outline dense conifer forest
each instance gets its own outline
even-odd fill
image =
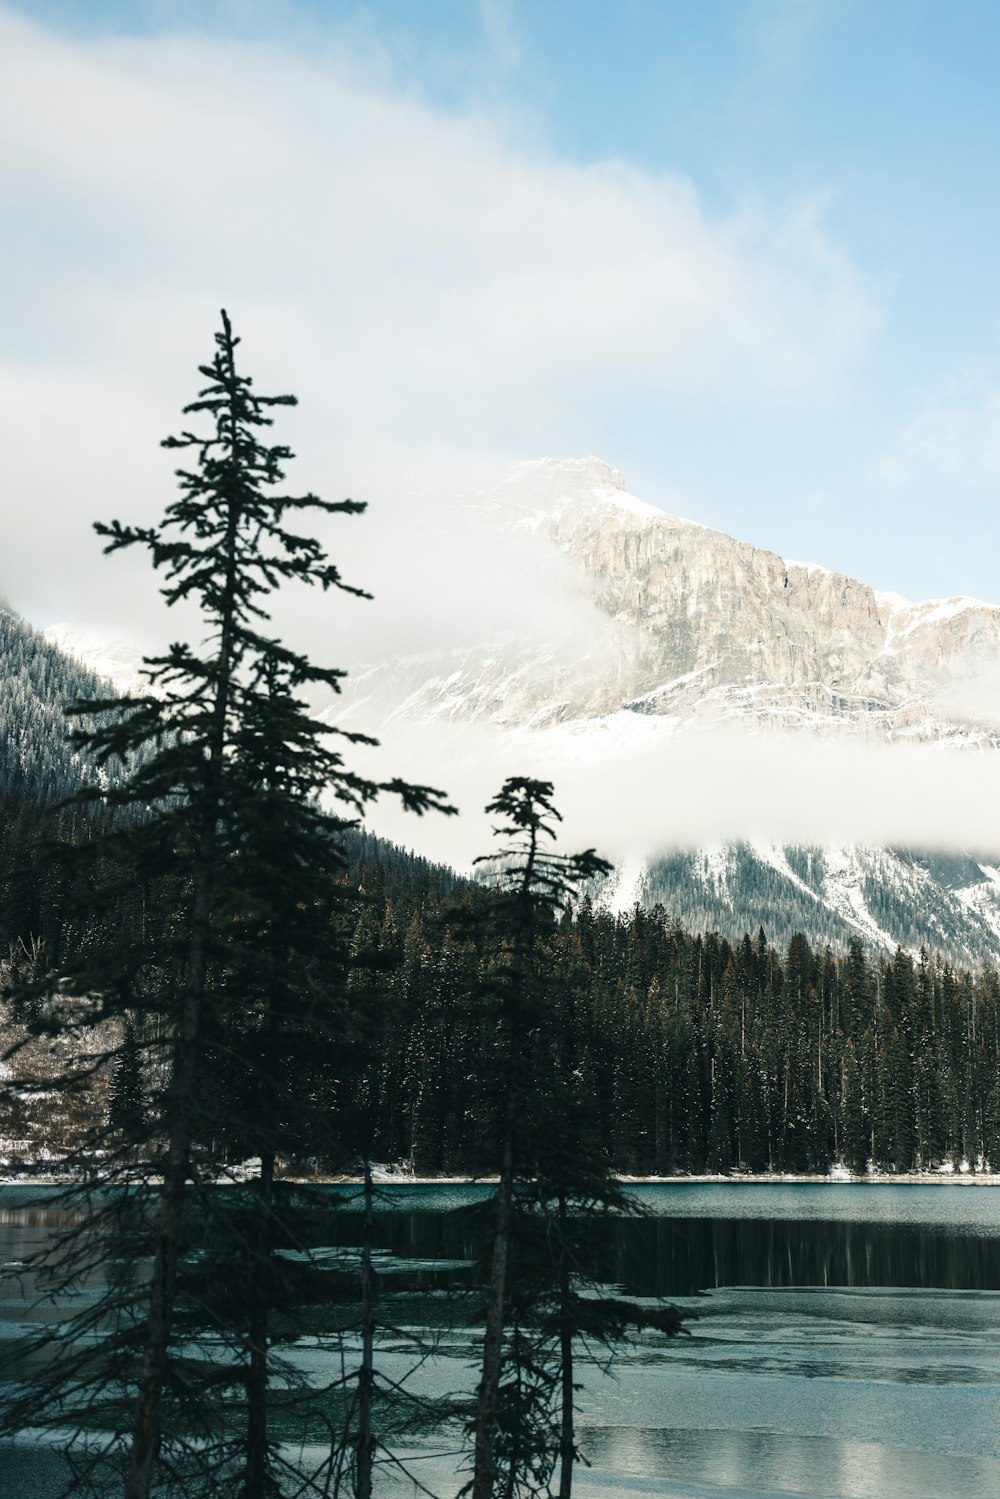
[[[761,930],[734,945],[716,935],[684,932],[661,906],[613,917],[586,898],[549,938],[561,972],[575,1077],[596,1103],[600,1140],[615,1171],[638,1175],[680,1172],[824,1172],[837,1162],[861,1173],[870,1165],[894,1173],[945,1164],[1000,1167],[1000,980],[991,969],[973,975],[927,953],[872,957],[855,941],[845,952],[817,951],[800,935],[778,951]],[[349,865],[344,874],[353,996],[375,1018],[359,1088],[376,1101],[375,1158],[426,1174],[464,1174],[491,1170],[497,1101],[489,1089],[496,1036],[473,1000],[483,969],[498,959],[476,922],[483,887],[360,831],[348,837]],[[17,957],[39,943],[56,958],[75,946],[115,938],[88,927],[86,892],[67,889],[62,872],[39,853],[46,840],[88,840],[96,815],[73,807],[54,813],[9,795],[0,808],[0,942]],[[349,1170],[354,1163],[347,1107],[339,1083],[321,1102],[343,1119],[342,1148],[318,1161],[305,1141],[287,1169]],[[151,918],[138,889],[113,917],[124,929]],[[315,1076],[302,1075],[302,1090],[322,1088],[323,1064],[314,1053]]]

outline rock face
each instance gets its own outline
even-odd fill
[[[462,618],[460,648],[354,666],[330,719],[399,742],[408,724],[430,724],[431,739],[447,721],[479,725],[545,747],[544,762],[616,755],[722,723],[760,734],[771,730],[846,744],[927,743],[967,750],[1000,748],[1000,723],[990,696],[1000,705],[1000,609],[966,597],[914,604],[818,566],[794,562],[643,503],[627,492],[622,475],[595,458],[523,464],[474,502],[482,526],[529,549],[532,588],[551,588],[555,605],[532,637],[489,637],[476,617]],[[613,906],[661,900],[684,923],[737,937],[761,924],[775,941],[802,930],[813,941],[841,946],[854,934],[873,947],[939,948],[961,962],[1000,961],[1000,861],[849,844],[801,847],[743,840],[662,854],[672,814],[659,787],[642,813],[650,847],[622,867],[604,894]],[[129,653],[62,631],[57,644],[130,687],[136,666]]]
[[[914,604],[815,565],[791,562],[706,527],[664,513],[628,495],[621,474],[594,458],[521,465],[483,503],[498,526],[518,528],[563,556],[579,594],[594,607],[588,636],[544,642],[475,640],[453,653],[405,660],[362,670],[356,685],[362,697],[376,690],[410,718],[461,717],[505,726],[550,724],[627,710],[679,720],[743,720],[765,727],[881,739],[954,740],[979,745],[1000,743],[988,704],[976,709],[976,683],[1000,654],[1000,609],[966,597]]]
[[[379,663],[352,672],[344,703],[366,727],[457,720],[537,736],[556,752],[586,758],[588,745],[629,746],[717,724],[865,744],[924,742],[968,750],[1000,747],[1000,719],[993,716],[989,685],[1000,682],[1000,609],[967,597],[913,604],[816,565],[797,563],[650,506],[627,493],[622,474],[593,459],[523,464],[477,503],[491,524],[560,560],[557,586],[573,595],[572,623],[544,639],[477,639],[475,619],[466,620],[468,643],[459,650]],[[855,845],[806,848],[745,841],[661,854],[653,806],[649,807],[649,857],[622,866],[604,894],[612,906],[659,901],[688,925],[737,937],[761,924],[779,942],[799,930],[816,942],[843,946],[852,935],[874,947],[940,948],[961,963],[1000,959],[1000,875],[994,861]]]

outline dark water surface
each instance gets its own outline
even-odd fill
[[[808,1495],[808,1499],[980,1499],[1000,1495],[1000,1189],[965,1185],[669,1184],[634,1188],[647,1216],[610,1224],[594,1254],[601,1278],[638,1296],[669,1296],[699,1310],[692,1337],[669,1343],[656,1333],[641,1338],[618,1357],[612,1378],[583,1360],[579,1418],[590,1469],[578,1474],[579,1495],[646,1494],[745,1499]],[[466,1210],[490,1191],[485,1186],[392,1186],[382,1193],[376,1233],[387,1318],[399,1326],[435,1317],[450,1301],[440,1290],[463,1273],[476,1248],[477,1227]],[[50,1189],[0,1188],[0,1264],[24,1259],[65,1219]],[[451,1323],[438,1355],[421,1369],[421,1387],[429,1396],[474,1384],[475,1334],[460,1321]],[[0,1449],[1,1499],[47,1499],[51,1459],[43,1448],[27,1443]],[[357,1243],[357,1219],[347,1189],[328,1189],[345,1211],[316,1225],[334,1256]],[[15,1281],[0,1281],[0,1336],[10,1336],[37,1314]],[[428,1446],[419,1465],[423,1482],[447,1499],[461,1486],[452,1462],[432,1459]],[[305,1337],[293,1351],[303,1373],[323,1374],[332,1356],[319,1340]],[[409,1356],[387,1339],[381,1356],[388,1373],[404,1373]],[[375,1493],[412,1494],[414,1488],[383,1473]]]
[[[688,1296],[707,1289],[737,1285],[774,1287],[837,1286],[1000,1291],[1000,1189],[956,1186],[905,1186],[706,1184],[685,1184],[638,1187],[632,1192],[648,1216],[609,1224],[601,1240],[601,1278],[622,1284],[631,1294],[646,1296]],[[379,1215],[378,1244],[396,1255],[438,1260],[472,1257],[477,1243],[474,1226],[454,1207],[471,1204],[485,1189],[392,1186],[385,1192],[386,1211]],[[349,1221],[341,1226],[340,1243],[352,1242],[353,1232]]]

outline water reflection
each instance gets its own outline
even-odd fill
[[[806,1436],[779,1432],[746,1430],[700,1431],[647,1428],[592,1427],[581,1431],[581,1440],[596,1469],[594,1490],[581,1474],[581,1492],[667,1493],[690,1492],[687,1485],[697,1485],[697,1493],[775,1494],[809,1495],[816,1499],[889,1499],[893,1495],[912,1499],[944,1499],[961,1494],[966,1499],[989,1499],[997,1493],[1000,1465],[993,1459],[967,1455],[937,1454],[918,1449],[861,1442],[847,1437]]]
[[[1000,1236],[935,1225],[808,1220],[672,1217],[618,1221],[604,1226],[594,1239],[592,1268],[599,1279],[624,1286],[630,1293],[643,1296],[685,1296],[701,1290],[736,1285],[779,1287],[813,1286],[934,1288],[956,1290],[1000,1290]],[[481,1245],[482,1224],[464,1211],[395,1211],[377,1217],[378,1246],[399,1258],[441,1262],[473,1259]],[[324,1218],[322,1232],[336,1245],[356,1244],[359,1228],[354,1213]]]
[[[607,1274],[638,1295],[688,1295],[703,1289],[737,1285],[777,1287],[812,1286],[936,1288],[962,1290],[1000,1290],[1000,1239],[930,1228],[851,1222],[674,1218],[666,1220],[616,1224],[604,1233],[603,1256]]]
[[[848,1188],[850,1211],[839,1217],[839,1191],[740,1187],[641,1189],[652,1216],[607,1224],[592,1244],[594,1274],[637,1295],[690,1298],[700,1314],[691,1338],[668,1344],[657,1335],[645,1336],[621,1355],[614,1381],[580,1360],[582,1445],[594,1468],[579,1473],[573,1489],[584,1499],[620,1494],[807,1495],[812,1499],[941,1499],[958,1494],[974,1499],[1000,1494],[1000,1427],[995,1418],[1000,1376],[1000,1194],[972,1189]],[[449,1286],[469,1283],[470,1266],[481,1246],[482,1219],[468,1210],[490,1190],[487,1186],[394,1190],[376,1220],[380,1282],[393,1326],[441,1328],[441,1343],[420,1372],[427,1397],[472,1386],[476,1348],[466,1298],[448,1295]],[[21,1261],[68,1221],[50,1194],[28,1193],[16,1205],[0,1193],[0,1262]],[[344,1211],[314,1208],[306,1238],[328,1266],[332,1284],[353,1279],[361,1221],[346,1190],[327,1193]],[[26,1444],[0,1452],[2,1499],[40,1499],[56,1491],[54,1454]],[[324,1378],[331,1355],[317,1310],[313,1337],[300,1339],[289,1353],[305,1377]],[[14,1277],[0,1281],[0,1336],[27,1320],[27,1289]],[[421,1454],[430,1489],[441,1496],[455,1496],[463,1480],[429,1454]],[[391,1377],[404,1375],[413,1358],[403,1340],[387,1341],[380,1354]],[[387,1474],[378,1492],[396,1494]]]

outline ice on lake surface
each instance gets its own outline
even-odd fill
[[[996,1294],[803,1289],[764,1291],[753,1288],[714,1292],[702,1302],[702,1318],[690,1343],[657,1349],[653,1357],[634,1357],[616,1395],[588,1388],[582,1414],[585,1442],[602,1482],[636,1479],[668,1492],[716,1493],[749,1492],[925,1499],[1000,1494],[1000,1357],[996,1336],[1000,1299]]]
[[[938,1183],[877,1183],[757,1182],[746,1180],[735,1183],[674,1182],[639,1185],[629,1189],[653,1216],[729,1217],[747,1219],[848,1222],[942,1227],[972,1234],[1000,1235],[1000,1186],[967,1184],[959,1178]]]
[[[581,1371],[580,1440],[591,1467],[579,1470],[573,1486],[580,1496],[642,1494],[724,1499],[805,1496],[809,1499],[995,1499],[1000,1490],[1000,1295],[975,1292],[733,1288],[698,1298],[700,1317],[691,1337],[675,1344],[646,1338],[618,1359],[614,1376],[606,1379],[594,1366]],[[461,1355],[439,1359],[427,1373],[428,1390],[451,1390],[464,1383]],[[449,1476],[450,1464],[421,1461],[421,1478],[434,1492],[452,1499],[460,1485]],[[386,1492],[411,1495],[413,1488],[401,1482]]]
[[[671,1294],[700,1313],[689,1338],[670,1343],[653,1333],[620,1354],[611,1378],[592,1365],[581,1365],[580,1441],[592,1467],[578,1469],[573,1488],[582,1498],[653,1495],[687,1499],[993,1499],[1000,1491],[1000,1190],[976,1187],[675,1184],[637,1189],[656,1217],[619,1226],[607,1246],[616,1280],[639,1294]],[[382,1248],[408,1257],[429,1276],[468,1249],[467,1229],[449,1226],[447,1209],[475,1198],[483,1189],[438,1186],[401,1192],[382,1222]],[[476,1334],[456,1324],[420,1375],[427,1396],[471,1387]],[[29,1445],[0,1452],[0,1494],[6,1499],[48,1499],[50,1457]],[[442,1499],[453,1499],[462,1483],[452,1458],[436,1456],[453,1446],[453,1432],[413,1453],[422,1482]],[[319,1371],[332,1354],[315,1340],[302,1340],[297,1356],[303,1369]],[[13,1224],[0,1227],[0,1260],[16,1259],[23,1246]],[[414,1290],[386,1297],[395,1318],[426,1304]],[[411,1361],[403,1348],[390,1343],[382,1351],[387,1374],[401,1374]],[[415,1486],[383,1471],[375,1493],[411,1497]],[[707,1290],[699,1296],[676,1286],[694,1275]],[[0,1303],[0,1317],[18,1319],[23,1303]],[[30,1238],[41,1232],[35,1211]]]

